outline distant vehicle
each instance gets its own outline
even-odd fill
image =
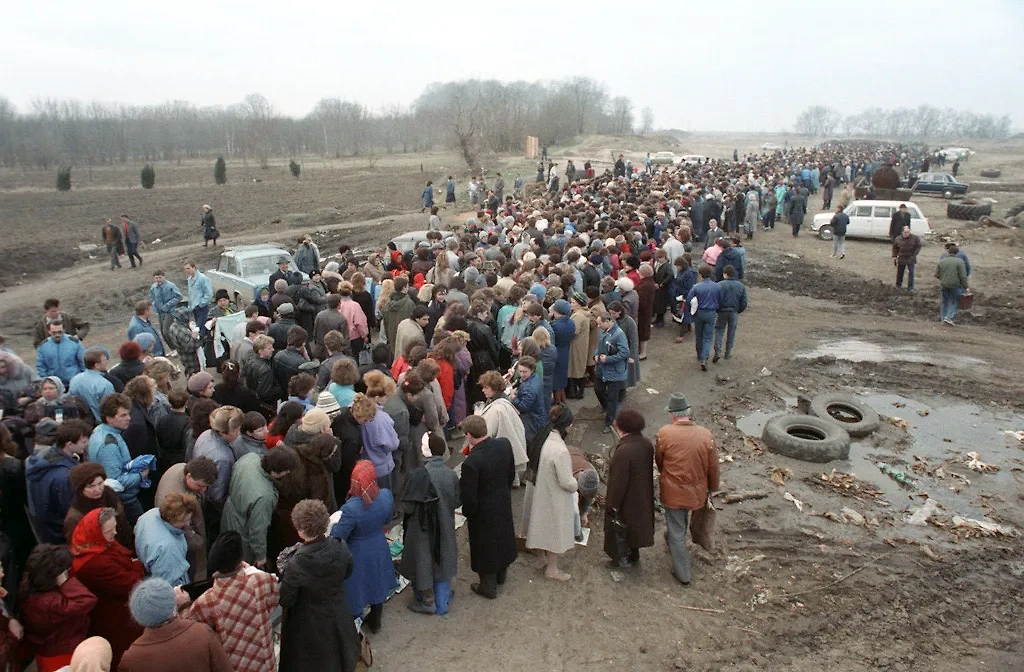
[[[916,235],[923,236],[931,232],[929,222],[915,203],[906,201],[856,200],[849,204],[844,210],[851,220],[845,236],[852,238],[866,238],[882,240],[889,240],[889,229],[893,213],[902,205],[906,205],[911,221],[911,232]],[[811,228],[822,240],[830,240],[835,236],[830,223],[835,213],[830,211],[813,216]]]
[[[672,152],[667,151],[657,152],[657,153],[651,157],[653,165],[679,165],[681,159]]]
[[[782,149],[782,147],[774,143],[765,143],[761,145],[761,150],[767,150],[774,151]]]
[[[421,230],[406,233],[395,237],[391,241],[399,252],[404,253],[414,249],[421,242],[427,240],[427,230]],[[454,233],[449,231],[439,231],[443,239],[454,235]]]
[[[956,195],[966,194],[969,189],[969,184],[959,182],[951,173],[940,173],[931,172],[920,174],[911,186],[912,192],[917,193],[940,194],[946,198],[952,198]]]
[[[937,151],[936,153],[942,155],[948,160],[962,159],[976,153],[974,151],[964,147],[949,147]]]
[[[699,165],[705,163],[708,158],[702,155],[685,155],[681,157],[681,163],[685,165]]]
[[[288,258],[290,271],[298,273],[298,269],[290,253],[282,246],[271,243],[252,245],[244,245],[229,247],[222,252],[217,268],[206,272],[214,291],[225,288],[239,309],[255,300],[262,289],[267,287],[270,275],[278,270],[277,262],[281,257]],[[309,276],[302,274],[303,281],[307,281]]]

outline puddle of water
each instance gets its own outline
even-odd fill
[[[813,359],[825,356],[832,356],[839,360],[876,363],[895,361],[932,364],[938,366],[958,368],[967,368],[986,364],[984,360],[962,355],[936,354],[924,351],[916,344],[881,344],[855,339],[847,339],[842,341],[822,343],[813,350],[795,355],[799,359]]]
[[[869,393],[856,396],[883,416],[902,418],[908,422],[909,445],[901,452],[876,444],[872,435],[851,443],[850,460],[819,465],[825,474],[832,469],[850,473],[878,488],[896,512],[922,505],[922,500],[910,496],[925,491],[948,512],[981,519],[986,513],[977,506],[981,494],[1000,495],[1011,502],[1020,488],[1010,468],[1024,466],[1024,448],[1017,439],[1003,432],[1024,429],[1024,416],[1004,409],[983,407],[956,401],[941,401],[934,405],[893,394]],[[767,420],[790,411],[768,411],[760,410],[736,419],[736,426],[747,435],[759,437]],[[946,460],[946,478],[940,479],[914,473],[909,468],[915,456],[925,458],[931,468]],[[917,487],[908,490],[877,468],[878,461],[892,464],[916,481]],[[1000,467],[1000,471],[983,475],[968,468],[964,462],[967,452],[976,451],[983,462]],[[969,486],[951,479],[950,472],[961,474],[971,482]],[[954,484],[965,486],[959,494],[948,488]]]

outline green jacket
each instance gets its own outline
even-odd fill
[[[945,256],[939,260],[935,275],[939,280],[942,289],[950,289],[955,288],[968,289],[968,277],[965,264],[961,259],[955,256]]]
[[[249,453],[236,460],[232,473],[227,499],[224,506],[222,517],[222,531],[234,530],[241,534],[244,545],[244,559],[251,564],[267,558],[267,535],[278,500],[278,492],[271,478],[262,468],[260,455]]]

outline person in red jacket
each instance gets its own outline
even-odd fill
[[[122,655],[144,631],[132,617],[127,604],[132,588],[143,579],[145,572],[143,565],[131,556],[131,552],[115,540],[117,522],[115,509],[101,508],[88,512],[74,530],[71,548],[73,556],[72,566],[73,574],[97,597],[97,603],[91,614],[89,634],[105,638],[111,645],[113,652],[112,672],[117,672]]]
[[[53,672],[70,663],[76,647],[86,639],[90,624],[89,614],[97,604],[97,598],[78,579],[68,576],[72,563],[72,554],[66,545],[41,544],[35,547],[27,560],[26,570],[21,587],[21,607],[26,640],[35,653],[36,666],[39,672]]]

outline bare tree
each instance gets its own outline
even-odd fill
[[[641,115],[640,135],[645,135],[649,133],[653,130],[654,117],[653,109],[648,106],[643,108]]]
[[[633,124],[632,102],[628,97],[622,96],[617,96],[611,100],[611,115],[614,134],[625,134],[631,132]]]

